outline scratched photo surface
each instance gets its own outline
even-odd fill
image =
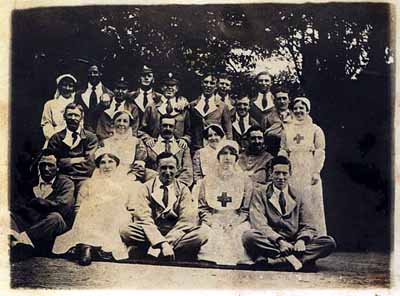
[[[393,232],[392,218],[394,179],[392,173],[394,94],[394,6],[387,3],[345,3],[299,4],[244,3],[240,4],[175,5],[126,5],[54,7],[12,10],[11,60],[10,217],[10,284],[12,289],[273,289],[385,289],[390,287],[390,256]]]

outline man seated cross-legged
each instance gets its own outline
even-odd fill
[[[194,201],[188,188],[181,182],[176,180],[175,176],[177,172],[178,161],[176,156],[168,152],[162,152],[157,158],[158,171],[159,175],[145,183],[147,190],[128,201],[127,208],[132,217],[132,222],[120,229],[120,233],[122,240],[129,248],[130,257],[137,259],[152,259],[190,261],[195,260],[201,247],[207,240],[207,233],[198,224],[198,219],[197,202]]]
[[[291,172],[290,160],[283,156],[278,156],[272,160],[272,182],[255,189],[250,205],[250,221],[252,229],[245,232],[242,237],[243,244],[248,254],[253,260],[255,264],[270,269],[289,270],[287,271],[300,270],[308,265],[312,267],[317,259],[328,256],[334,250],[336,246],[334,239],[329,236],[317,236],[314,224],[313,215],[307,203],[308,196],[304,196],[294,188],[288,185]]]

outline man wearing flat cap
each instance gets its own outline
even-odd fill
[[[187,111],[188,101],[185,97],[177,95],[179,88],[179,81],[175,73],[169,72],[162,82],[162,86],[161,87],[163,95],[159,101],[154,101],[147,106],[144,113],[141,129],[143,132],[142,138],[146,144],[151,147],[155,145],[155,141],[160,134],[160,119],[165,116],[175,119],[175,127],[174,134],[180,146],[184,149],[188,147],[190,143],[189,119],[189,115]]]
[[[139,117],[139,122],[142,122],[143,115],[147,106],[152,103],[160,101],[162,95],[155,91],[153,88],[155,81],[153,69],[147,65],[143,65],[140,72],[139,83],[139,88],[136,90],[128,94],[131,101],[138,107]]]
[[[92,63],[88,70],[88,82],[87,87],[83,90],[79,91],[76,95],[75,103],[76,103],[82,106],[85,114],[85,118],[84,125],[85,129],[95,132],[94,119],[94,113],[102,95],[106,93],[112,96],[112,91],[103,85],[102,80],[101,82],[102,76],[101,66]]]
[[[114,94],[113,96],[106,94],[103,95],[100,100],[100,104],[97,106],[95,114],[95,129],[99,142],[102,142],[103,140],[112,136],[114,128],[112,119],[115,113],[119,111],[127,111],[131,115],[132,125],[131,123],[132,131],[132,135],[137,135],[138,130],[139,126],[139,110],[137,106],[129,99],[128,95],[128,83],[124,76],[121,76],[116,82],[113,90]]]
[[[68,177],[60,175],[58,170],[56,157],[48,150],[44,150],[41,155],[38,164],[39,173],[38,180],[33,187],[28,185],[22,190],[15,190],[11,204],[11,233],[10,237],[11,249],[11,260],[19,260],[26,256],[36,254],[45,254],[51,250],[55,237],[63,233],[72,226],[73,219],[75,198],[74,197],[74,184]]]

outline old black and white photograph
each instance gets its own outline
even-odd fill
[[[306,3],[238,2],[136,3],[87,5],[83,2],[67,6],[18,6],[11,11],[9,103],[8,216],[10,225],[2,225],[7,235],[9,263],[9,290],[48,289],[162,289],[232,289],[236,290],[347,289],[388,291],[394,284],[391,263],[394,257],[394,190],[395,38],[395,4],[391,2],[342,2]]]

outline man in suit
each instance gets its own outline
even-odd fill
[[[95,132],[94,114],[96,107],[100,101],[100,97],[105,93],[112,95],[112,91],[105,87],[101,81],[102,73],[99,65],[94,64],[89,67],[88,72],[88,83],[86,88],[78,92],[75,97],[75,103],[76,103],[82,106],[85,114],[85,118],[84,125],[85,129]]]
[[[47,149],[57,157],[60,174],[69,177],[73,182],[74,180],[76,194],[82,182],[91,176],[95,167],[94,158],[94,154],[98,146],[97,138],[95,134],[81,127],[84,116],[84,112],[82,106],[74,103],[72,103],[66,106],[64,116],[66,123],[66,128],[55,134],[50,138]]]
[[[270,153],[266,151],[263,132],[259,126],[251,126],[247,131],[246,137],[249,142],[246,150],[239,154],[238,164],[242,169],[251,178],[254,183],[259,184],[264,184],[268,182],[269,176],[269,164],[273,157]]]
[[[188,188],[182,183],[174,178],[178,169],[178,160],[172,153],[164,152],[157,156],[157,161],[159,176],[145,183],[145,187],[134,200],[129,200],[127,206],[128,211],[132,213],[132,222],[119,230],[123,241],[130,249],[130,256],[137,258],[142,258],[147,255],[155,258],[171,260],[195,260],[199,251],[201,246],[207,241],[207,233],[198,224],[197,202],[195,202]]]
[[[183,150],[188,147],[190,143],[189,119],[189,115],[187,111],[188,105],[188,100],[182,96],[177,96],[179,89],[179,81],[175,74],[170,71],[167,76],[163,80],[161,88],[163,95],[161,99],[162,100],[154,101],[146,107],[143,117],[141,129],[143,132],[142,139],[147,145],[151,147],[155,145],[155,139],[160,135],[160,117],[167,116],[175,119],[175,137],[177,138],[178,144]]]
[[[147,154],[146,167],[153,169],[157,169],[157,156],[164,152],[168,152],[174,155],[178,160],[178,169],[176,173],[176,178],[185,185],[189,187],[193,184],[193,169],[191,157],[189,147],[183,148],[178,144],[178,139],[174,136],[176,123],[175,118],[166,116],[160,118],[160,133],[153,146],[146,145],[147,149]]]
[[[268,142],[268,151],[275,156],[279,153],[282,132],[285,124],[290,123],[293,119],[293,113],[289,110],[290,98],[289,93],[289,89],[283,85],[276,85],[271,88],[272,93],[274,98],[274,106],[271,110],[264,118],[261,124],[261,128],[262,128],[265,134],[265,141]]]
[[[217,91],[217,98],[219,99],[226,104],[233,120],[233,117],[235,113],[235,101],[232,97],[231,95],[232,87],[232,80],[233,80],[232,76],[226,73],[222,73],[218,76]]]
[[[193,150],[198,150],[204,146],[203,140],[203,134],[204,128],[210,124],[216,124],[221,125],[224,130],[227,139],[232,139],[232,126],[231,117],[228,108],[225,103],[218,99],[215,94],[217,84],[217,80],[214,74],[208,73],[202,77],[202,95],[189,104],[189,109],[191,132],[191,145]]]
[[[33,186],[28,184],[21,184],[25,187],[15,189],[14,197],[11,202],[11,225],[12,233],[10,237],[11,249],[11,259],[16,261],[34,254],[48,254],[52,247],[55,237],[65,232],[71,227],[73,218],[75,198],[74,197],[74,184],[70,179],[58,173],[57,160],[55,156],[48,150],[44,150],[42,153],[38,163],[39,173],[38,179]]]
[[[248,129],[253,126],[257,126],[258,124],[254,118],[249,115],[250,105],[250,99],[246,96],[239,98],[236,102],[236,106],[234,115],[234,119],[232,123],[233,135],[233,140],[239,143],[241,151],[245,150],[248,145],[248,140],[246,136]]]
[[[130,100],[138,107],[139,117],[139,122],[142,123],[144,113],[147,106],[153,102],[157,102],[161,100],[162,95],[157,92],[152,88],[155,82],[154,73],[152,68],[146,65],[144,65],[141,70],[139,81],[139,88],[136,90],[128,94]]]
[[[137,135],[139,127],[139,110],[136,104],[135,104],[130,100],[128,98],[128,83],[125,77],[121,76],[116,82],[114,88],[114,96],[110,96],[109,94],[105,94],[100,98],[100,102],[97,107],[94,115],[95,125],[96,129],[95,129],[99,142],[113,135],[114,128],[113,121],[113,117],[116,112],[121,111],[125,111],[129,112],[132,116],[131,124],[132,130],[133,135]]]
[[[262,186],[255,190],[250,205],[250,222],[253,228],[243,233],[242,240],[245,248],[249,255],[257,265],[271,269],[287,270],[291,271],[304,269],[307,265],[314,265],[317,259],[328,256],[336,247],[334,239],[329,236],[317,236],[314,226],[314,219],[307,200],[308,196],[303,196],[301,191],[297,191],[289,185],[289,180],[291,173],[291,165],[289,160],[283,156],[278,156],[272,160],[272,183]]]
[[[250,115],[257,121],[260,126],[264,118],[270,111],[273,106],[274,108],[273,96],[270,90],[272,83],[272,76],[267,72],[260,72],[255,78],[256,87],[257,91],[256,95],[252,99],[250,111]]]

